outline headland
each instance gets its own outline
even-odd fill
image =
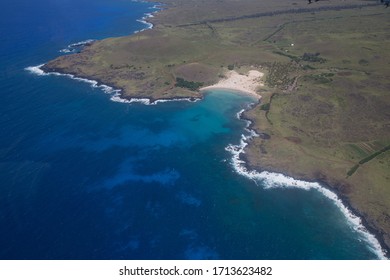
[[[242,114],[244,118],[251,120],[251,129],[267,137],[252,137],[241,155],[249,170],[270,171],[284,174],[301,180],[321,182],[338,195],[351,211],[362,217],[364,225],[377,236],[383,247],[389,251],[390,245],[390,159],[390,129],[389,68],[390,54],[384,47],[390,43],[388,32],[388,11],[377,1],[350,0],[340,1],[320,1],[308,5],[307,1],[233,0],[208,1],[184,0],[160,0],[166,7],[154,17],[148,19],[155,27],[133,35],[93,42],[79,53],[62,56],[41,67],[46,72],[56,72],[96,81],[119,90],[122,99],[145,98],[149,100],[187,98],[201,98],[203,90],[215,87],[239,90],[262,96],[260,104]],[[265,73],[261,81],[258,73]],[[255,84],[265,83],[260,88]]]

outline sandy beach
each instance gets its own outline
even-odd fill
[[[226,77],[215,84],[210,86],[204,87],[199,90],[203,91],[213,89],[225,89],[243,92],[253,95],[259,99],[262,97],[256,93],[257,86],[263,86],[262,79],[264,73],[260,72],[256,70],[251,70],[245,75],[240,74],[233,70],[226,72]]]

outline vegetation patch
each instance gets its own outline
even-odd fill
[[[358,164],[354,165],[347,173],[348,178],[350,176],[351,176],[356,172],[360,165]]]
[[[282,89],[284,89],[291,85],[295,80],[296,75],[295,75],[299,67],[298,63],[293,62],[285,63],[276,62],[269,65],[268,64],[269,72],[267,76],[266,75],[266,79],[265,83],[269,86],[274,87],[278,87]]]
[[[334,74],[332,73],[320,73],[322,74],[317,74],[307,75],[304,77],[308,80],[312,80],[316,83],[320,84],[324,84],[332,82],[332,78],[330,78],[334,76]]]
[[[317,68],[310,66],[312,65],[305,65],[301,68],[304,70],[314,70]]]
[[[360,59],[358,63],[363,66],[367,66],[369,63],[370,62],[365,59]]]
[[[359,164],[363,164],[373,159],[379,155],[389,150],[390,150],[390,145],[387,146],[380,150],[363,159],[359,161]]]
[[[204,85],[204,84],[205,83],[201,82],[188,81],[178,77],[177,79],[176,77],[176,82],[175,87],[179,87],[188,89],[194,91],[198,90],[198,89]]]
[[[270,103],[264,103],[266,104],[262,104],[260,107],[261,110],[265,111],[269,111],[270,107]]]
[[[327,60],[321,57],[319,52],[316,53],[304,53],[304,55],[300,58],[304,61],[310,62],[314,62],[325,63],[326,61]]]
[[[274,51],[273,53],[283,56],[287,57],[294,61],[298,61],[297,62],[301,59],[298,57],[293,55],[286,52],[278,51]]]
[[[390,145],[389,145],[387,146],[386,146],[380,150],[366,157],[359,161],[359,163],[352,167],[347,173],[347,175],[348,177],[353,175],[357,170],[360,166],[370,161],[378,156],[383,153],[389,150],[390,150]]]

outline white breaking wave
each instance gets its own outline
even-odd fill
[[[145,13],[145,14],[142,18],[137,20],[137,21],[146,25],[146,28],[139,30],[135,31],[134,34],[150,29],[151,29],[155,26],[153,24],[147,21],[148,18],[152,18],[154,17],[154,13],[156,13],[161,10],[162,10],[161,4],[157,4],[152,7],[149,8],[157,10],[151,13]]]
[[[72,49],[66,48],[64,49],[62,49],[58,52],[65,53],[72,53],[76,50]]]
[[[41,67],[45,65],[43,64],[40,65],[27,67],[24,69],[30,72],[39,76],[47,76],[51,75],[58,76],[63,76],[68,77],[74,80],[85,82],[89,84],[94,88],[98,88],[102,89],[105,93],[111,94],[115,94],[119,92],[121,90],[117,90],[107,85],[101,84],[100,85],[97,81],[84,78],[77,77],[71,74],[64,74],[56,72],[51,72],[47,73],[42,70]]]
[[[70,47],[70,48],[83,46],[87,44],[89,44],[95,41],[94,39],[88,39],[86,40],[74,43],[69,45],[68,47]]]
[[[341,200],[335,193],[316,182],[307,182],[302,180],[298,180],[280,173],[270,172],[266,171],[258,172],[254,170],[248,170],[244,161],[240,159],[240,155],[245,153],[245,148],[253,137],[258,137],[259,135],[254,131],[249,129],[251,122],[246,119],[247,125],[246,130],[250,132],[249,136],[242,134],[239,145],[229,144],[225,149],[232,154],[231,162],[235,171],[239,174],[244,176],[252,180],[256,183],[261,182],[265,189],[282,188],[298,188],[304,190],[309,190],[314,189],[318,191],[333,202],[341,211],[353,229],[361,234],[361,235],[368,244],[370,250],[376,254],[379,259],[386,259],[386,251],[381,246],[377,238],[366,229],[362,222],[361,218],[352,213],[351,210],[346,207]],[[238,118],[241,119],[243,110],[236,114]]]
[[[154,101],[149,100],[151,99],[145,98],[131,98],[130,100],[122,98],[121,97],[120,91],[118,91],[109,99],[115,102],[125,103],[129,104],[134,103],[140,103],[146,105],[156,105],[159,103],[186,101],[189,102],[196,102],[200,100],[200,98],[183,98],[163,99],[158,99]]]
[[[151,7],[148,8],[150,9],[160,9],[161,7],[162,6],[157,4]]]
[[[30,72],[39,76],[43,76],[48,75],[48,74],[44,72],[41,68],[44,64],[40,64],[42,65],[34,66],[27,67],[24,69]]]
[[[92,39],[88,39],[88,40],[81,41],[79,42],[73,43],[67,46],[67,48],[62,49],[58,52],[65,53],[72,53],[78,50],[76,49],[79,48],[91,43],[92,43],[96,40]]]
[[[151,29],[155,26],[153,24],[145,20],[149,17],[153,17],[150,13],[149,15],[151,16],[146,16],[141,19],[137,20],[137,21],[146,25],[146,28],[144,28],[140,30],[135,31],[134,34],[145,31],[146,30]]]

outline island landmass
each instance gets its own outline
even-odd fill
[[[243,113],[243,117],[252,121],[251,129],[267,137],[253,137],[242,155],[249,169],[278,172],[303,180],[320,182],[335,192],[352,211],[362,217],[365,226],[376,235],[383,247],[389,252],[390,240],[390,54],[386,46],[390,45],[388,12],[379,1],[372,0],[316,1],[309,5],[307,1],[233,0],[204,1],[194,0],[161,0],[162,9],[155,16],[148,19],[155,27],[132,35],[89,43],[81,52],[58,57],[42,66],[42,71],[62,73],[93,80],[120,90],[121,98],[129,100],[133,98],[146,98],[152,101],[160,99],[201,98],[204,91],[217,87],[237,90],[257,95],[262,100],[256,106]]]

